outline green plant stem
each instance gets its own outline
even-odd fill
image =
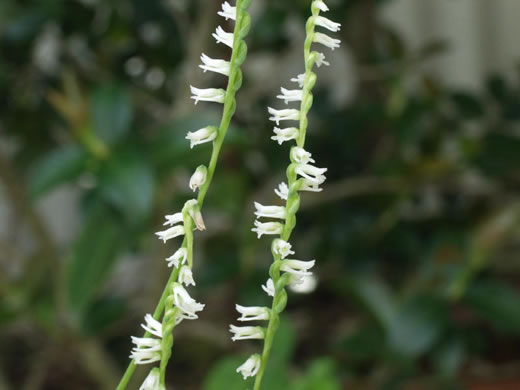
[[[230,65],[230,73],[223,108],[223,113],[217,136],[213,142],[212,154],[210,160],[207,170],[207,175],[205,183],[199,189],[197,200],[198,205],[201,210],[205,199],[205,198],[211,184],[216,168],[221,149],[230,124],[231,119],[235,111],[236,105],[235,96],[242,83],[242,74],[240,68],[245,59],[247,52],[247,46],[243,40],[249,30],[250,20],[249,16],[246,11],[251,1],[252,0],[236,0],[237,14],[234,32],[234,41]],[[178,279],[179,269],[175,268],[172,272],[164,289],[158,304],[153,314],[154,319],[158,320],[163,312],[167,298],[171,293],[172,284]],[[124,373],[116,390],[125,390],[135,370],[136,365],[133,359]],[[183,247],[187,245],[187,239],[185,237],[181,246]],[[146,331],[143,337],[148,337],[150,334]]]

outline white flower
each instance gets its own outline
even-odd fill
[[[284,260],[281,265],[280,270],[286,272],[299,276],[308,276],[313,274],[308,270],[314,266],[315,260],[310,261],[306,261],[294,260]]]
[[[244,321],[265,320],[269,320],[269,309],[265,307],[247,307],[236,305],[236,309],[242,316],[237,321]]]
[[[175,305],[183,312],[183,315],[188,315],[184,318],[195,319],[199,317],[195,313],[199,311],[203,310],[205,305],[197,302],[192,298],[190,297],[188,293],[182,285],[178,283],[174,283],[173,292],[173,297]]]
[[[207,169],[204,165],[200,165],[195,171],[193,175],[191,177],[189,182],[189,186],[192,191],[195,191],[200,187],[206,182],[207,174]]]
[[[300,88],[303,88],[305,80],[305,76],[307,76],[303,73],[304,74],[299,74],[294,78],[292,78],[289,80],[298,84]]]
[[[183,215],[181,212],[171,215],[167,215],[165,216],[166,222],[162,225],[168,225],[172,226],[178,223],[184,222],[183,221]]]
[[[341,24],[332,21],[327,18],[320,16],[316,16],[315,21],[315,25],[323,27],[333,32],[337,32],[340,30]]]
[[[225,76],[229,76],[230,72],[230,62],[224,60],[218,59],[213,59],[202,53],[201,58],[202,64],[198,66],[204,70],[204,72],[209,71],[225,75]]]
[[[282,200],[287,200],[288,198],[289,189],[286,183],[284,182],[283,182],[279,184],[278,188],[274,190],[275,194],[279,196]]]
[[[303,177],[310,182],[318,185],[324,182],[326,178],[323,174],[327,171],[327,168],[318,168],[312,165],[306,164],[297,164],[295,171],[297,174]]]
[[[252,339],[264,339],[264,330],[262,327],[254,326],[246,326],[242,327],[230,325],[230,332],[234,333],[234,336],[232,338],[233,341],[239,340]]]
[[[183,225],[176,225],[164,231],[157,232],[155,233],[159,238],[165,242],[168,240],[176,237],[185,234],[185,230]]]
[[[303,96],[303,91],[301,90],[289,90],[282,87],[281,90],[282,94],[277,96],[278,99],[284,100],[287,105],[289,102],[300,101],[301,101]]]
[[[222,5],[222,11],[219,11],[218,14],[219,15],[223,17],[227,20],[229,19],[236,20],[236,7],[232,7],[226,0]]]
[[[256,208],[255,215],[258,217],[285,219],[286,215],[286,212],[285,207],[281,206],[265,206],[257,202],[254,202],[255,208]]]
[[[188,253],[186,248],[182,247],[177,250],[173,255],[165,259],[168,263],[168,267],[172,267],[173,266],[176,268],[180,267],[178,266],[185,263],[187,259]]]
[[[295,252],[291,250],[292,246],[290,243],[281,239],[275,239],[272,244],[272,249],[274,253],[279,255],[283,259],[289,255],[295,253]]]
[[[141,324],[142,328],[144,329],[151,334],[152,334],[157,337],[162,338],[162,324],[158,321],[153,318],[151,314],[147,314],[145,317],[145,324]]]
[[[212,126],[207,126],[209,127],[202,128],[194,132],[188,132],[186,139],[190,140],[190,147],[192,148],[196,145],[204,143],[213,141],[217,136],[217,128]]]
[[[275,136],[272,136],[271,139],[278,142],[280,146],[283,142],[288,141],[293,139],[297,139],[297,138],[299,134],[299,129],[294,127],[281,129],[275,126],[274,130]]]
[[[164,390],[164,388],[160,383],[160,372],[158,368],[153,368],[150,372],[144,381],[139,389],[140,390]]]
[[[190,86],[190,89],[192,94],[191,99],[195,100],[195,105],[200,101],[206,101],[211,102],[224,103],[226,91],[225,90],[212,88],[201,89]]]
[[[317,43],[321,44],[333,50],[339,47],[341,41],[337,39],[334,39],[330,37],[325,34],[317,32],[314,33],[313,41]]]
[[[316,182],[312,182],[305,178],[303,184],[300,189],[300,191],[319,192],[323,191],[322,190]]]
[[[252,229],[252,231],[257,233],[257,237],[259,238],[263,235],[274,235],[281,234],[282,232],[283,226],[281,223],[277,222],[270,222],[262,223],[256,220],[254,223],[256,227]]]
[[[228,47],[233,48],[234,37],[233,33],[228,33],[223,30],[221,26],[218,26],[215,33],[211,35],[216,39],[217,43],[223,43],[228,46]]]
[[[269,296],[274,297],[275,293],[275,288],[273,280],[270,278],[269,278],[264,286],[263,284],[262,287],[262,288]]]
[[[132,336],[131,338],[133,343],[136,345],[131,351],[130,358],[134,360],[136,364],[146,364],[155,362],[161,360],[161,342],[159,339],[147,338],[140,338]]]
[[[290,156],[292,161],[301,164],[306,164],[310,162],[312,163],[316,162],[312,159],[312,157],[311,153],[306,151],[303,148],[296,146],[292,148],[291,149]]]
[[[314,275],[307,275],[309,276],[300,277],[294,280],[296,281],[289,284],[289,288],[296,293],[306,294],[311,292],[315,290],[317,285],[317,280]]]
[[[315,0],[312,5],[312,6],[317,8],[318,9],[323,12],[327,12],[329,9],[325,3],[321,0]]]
[[[295,109],[287,109],[277,110],[270,107],[268,107],[268,111],[270,115],[273,115],[268,119],[275,122],[279,125],[279,122],[285,120],[299,120],[299,114],[300,114],[299,110]]]
[[[325,60],[325,56],[323,53],[319,52],[314,52],[316,56],[316,64],[319,68],[320,67],[323,65],[329,66],[331,64]]]
[[[241,374],[244,380],[248,377],[252,377],[254,376],[258,373],[261,363],[261,359],[260,355],[256,354],[254,354],[246,360],[247,361],[237,368],[236,372]]]
[[[179,283],[183,284],[186,286],[190,285],[190,284],[195,286],[196,285],[194,281],[192,272],[190,268],[188,266],[184,265],[185,266],[182,266],[179,272],[178,279]]]

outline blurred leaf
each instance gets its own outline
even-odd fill
[[[481,117],[484,113],[484,109],[480,101],[475,97],[467,93],[463,92],[455,92],[451,94],[451,98],[457,109],[464,118],[469,119],[473,119]]]
[[[306,371],[305,375],[297,381],[297,383],[291,388],[294,390],[341,390],[342,388],[341,384],[335,374],[336,369],[334,361],[329,358],[322,358],[313,361]]]
[[[97,137],[108,144],[112,144],[116,142],[129,131],[133,115],[131,102],[127,91],[122,87],[115,84],[109,84],[98,88],[93,91],[90,101],[90,108],[92,128]]]
[[[41,196],[52,189],[73,179],[79,176],[86,167],[88,156],[84,149],[75,145],[69,145],[51,151],[39,161],[35,163],[29,175],[28,182],[29,191],[32,198],[36,198]]]
[[[433,356],[433,362],[439,374],[445,377],[451,377],[456,375],[463,361],[464,355],[464,347],[460,341],[455,339],[444,340],[443,344],[440,348],[436,350]]]
[[[516,175],[520,167],[520,153],[517,152],[520,150],[520,139],[514,137],[496,134],[489,134],[482,140],[481,149],[476,162],[477,166],[487,174],[496,178],[504,177],[511,174]]]
[[[356,332],[350,335],[341,343],[341,347],[344,351],[350,361],[360,362],[364,362],[374,358],[381,354],[381,346],[385,344],[384,334],[380,328],[371,323],[367,324],[364,324],[358,328]]]
[[[87,334],[94,334],[98,333],[121,318],[126,310],[126,305],[124,300],[116,298],[102,298],[91,305],[85,313],[82,323],[82,327]]]
[[[246,383],[251,383],[253,379],[249,378],[245,382],[242,377],[236,370],[248,357],[227,357],[217,362],[211,369],[206,377],[202,388],[205,390],[242,390],[246,387]]]
[[[262,386],[266,389],[283,389],[288,387],[288,381],[287,374],[295,346],[295,332],[288,319],[282,316],[278,329],[274,338],[270,357],[265,372]]]

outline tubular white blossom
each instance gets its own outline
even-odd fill
[[[174,238],[178,236],[184,235],[185,233],[184,225],[176,225],[164,231],[157,232],[155,233],[159,238],[165,242],[170,239]]]
[[[321,192],[322,190],[316,182],[311,182],[305,178],[302,180],[304,180],[303,184],[300,189],[300,191],[317,192]]]
[[[178,279],[179,283],[186,285],[184,286],[189,286],[190,284],[196,286],[191,269],[187,266],[185,265],[180,268]]]
[[[321,0],[315,0],[312,5],[312,6],[317,8],[321,11],[323,12],[327,12],[329,9],[327,5]]]
[[[316,162],[312,159],[312,153],[305,151],[303,148],[296,146],[291,149],[290,155],[292,160],[293,161],[300,164],[306,164],[310,162],[312,163]]]
[[[191,177],[189,183],[189,188],[193,191],[195,191],[206,182],[207,174],[207,169],[203,164],[196,169],[194,173]]]
[[[139,389],[140,390],[164,390],[165,388],[160,383],[160,372],[158,368],[153,368],[150,372],[144,381]]]
[[[336,32],[340,31],[341,24],[332,21],[327,18],[321,16],[317,16],[315,19],[315,25],[323,27],[333,32]]]
[[[231,6],[226,0],[222,5],[222,11],[219,11],[218,14],[219,15],[223,17],[227,20],[229,19],[236,20],[236,7]]]
[[[282,200],[287,200],[288,198],[289,189],[286,183],[284,182],[283,182],[279,184],[278,188],[274,190],[275,194],[279,196]]]
[[[232,325],[230,325],[230,330],[234,335],[232,338],[233,341],[239,340],[252,339],[264,339],[264,330],[262,327],[252,326],[245,326],[241,327]]]
[[[293,282],[289,284],[289,288],[294,292],[302,294],[305,294],[310,293],[315,290],[318,282],[316,278],[313,274],[308,276],[300,277],[298,279],[298,283]]]
[[[176,268],[185,263],[187,260],[188,253],[186,248],[182,247],[177,250],[173,255],[165,259],[168,263],[168,267],[172,267],[173,266]]]
[[[175,305],[182,311],[184,315],[188,316],[184,318],[195,319],[199,317],[195,313],[199,311],[203,310],[205,305],[197,302],[192,298],[190,297],[188,293],[182,285],[178,283],[174,283],[173,292],[173,297]]]
[[[242,315],[237,321],[244,321],[265,320],[269,320],[269,309],[265,307],[247,307],[236,305],[236,310]]]
[[[320,52],[314,52],[316,55],[316,64],[319,68],[320,67],[323,65],[329,66],[331,64],[324,59],[326,58],[324,54]]]
[[[298,128],[293,127],[281,129],[275,126],[274,131],[275,135],[270,138],[275,141],[280,145],[284,142],[294,139],[297,139],[299,132]]]
[[[299,114],[300,114],[299,110],[295,109],[287,109],[277,110],[273,108],[269,107],[268,106],[268,111],[271,116],[269,120],[276,122],[277,125],[279,125],[279,122],[285,120],[299,120]]]
[[[321,44],[331,49],[332,50],[339,47],[341,41],[337,39],[332,38],[325,34],[317,32],[314,33],[313,41],[317,43]]]
[[[299,74],[294,78],[292,78],[289,80],[298,84],[300,88],[303,88],[304,83],[305,79],[305,74]]]
[[[223,30],[221,26],[218,26],[215,33],[212,34],[212,35],[218,43],[223,43],[228,46],[228,47],[233,48],[234,37],[233,33],[228,33]]]
[[[204,101],[220,103],[224,103],[226,91],[225,90],[212,88],[201,89],[190,86],[190,89],[192,94],[191,99],[195,100],[195,105],[200,101]]]
[[[165,217],[166,221],[163,225],[168,225],[172,226],[178,223],[179,223],[183,222],[183,215],[181,212],[170,215],[166,215]]]
[[[303,96],[303,91],[301,90],[289,90],[282,87],[281,90],[282,94],[281,95],[277,95],[277,98],[283,100],[287,105],[289,102],[300,101],[301,101]]]
[[[283,261],[280,270],[286,272],[299,276],[308,276],[313,274],[308,270],[312,268],[315,264],[315,260],[309,261],[304,261],[288,259]]]
[[[323,174],[327,171],[327,168],[318,168],[312,165],[306,164],[297,164],[295,171],[297,174],[303,177],[310,182],[318,185],[324,182],[326,178]]]
[[[274,253],[279,255],[283,259],[287,257],[287,256],[291,254],[295,254],[296,253],[290,249],[292,249],[292,245],[288,242],[281,239],[275,239],[272,244],[272,249]]]
[[[214,59],[209,57],[202,52],[201,58],[202,64],[198,66],[203,69],[204,72],[209,71],[221,74],[229,77],[230,71],[230,62],[224,60],[218,59]]]
[[[157,337],[162,338],[162,324],[158,321],[153,318],[151,314],[147,314],[145,317],[145,324],[141,324],[142,328],[144,329],[151,334],[156,336]]]
[[[130,358],[134,360],[136,364],[146,364],[155,362],[161,360],[161,342],[159,339],[147,338],[140,338],[132,336],[131,338],[133,343],[136,345],[131,351]]]
[[[256,220],[254,223],[256,227],[252,229],[252,231],[257,233],[257,237],[260,239],[262,235],[277,235],[282,233],[283,226],[281,223],[277,222],[268,222],[262,223]]]
[[[262,288],[269,296],[274,297],[275,292],[275,288],[273,280],[270,278],[269,278],[266,283],[266,284],[261,286]]]
[[[285,219],[286,215],[286,212],[285,207],[281,206],[265,206],[257,202],[254,202],[255,208],[256,208],[255,215],[258,217]]]
[[[242,364],[242,365],[237,368],[236,372],[241,374],[244,380],[248,377],[252,377],[254,376],[258,373],[261,363],[261,359],[260,355],[256,354],[255,354],[251,356]]]
[[[194,132],[188,132],[186,139],[190,140],[190,148],[192,148],[196,145],[202,144],[204,143],[213,141],[217,136],[217,128],[212,126],[207,126],[209,127],[202,128]]]

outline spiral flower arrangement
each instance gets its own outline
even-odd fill
[[[299,108],[281,109],[268,108],[269,119],[278,125],[284,121],[298,121],[300,127],[274,128],[272,139],[280,144],[294,140],[296,145],[291,147],[289,155],[290,163],[287,169],[287,183],[282,182],[274,192],[285,202],[284,206],[265,206],[259,203],[255,203],[257,219],[252,230],[257,233],[259,239],[263,235],[272,235],[277,236],[272,242],[271,248],[273,259],[269,272],[270,277],[262,288],[272,299],[272,307],[247,307],[236,305],[237,310],[241,315],[237,321],[267,321],[267,326],[240,326],[230,325],[232,340],[259,339],[264,340],[262,354],[253,354],[236,370],[245,378],[255,376],[254,390],[259,390],[266,367],[281,314],[287,304],[287,293],[285,289],[288,285],[298,285],[312,274],[310,270],[315,264],[315,260],[307,261],[298,260],[287,257],[295,254],[289,241],[296,224],[296,214],[300,205],[300,191],[308,191],[317,192],[321,191],[320,185],[325,181],[326,168],[315,167],[311,154],[305,150],[306,132],[308,124],[307,116],[313,102],[312,90],[316,82],[316,75],[313,71],[314,66],[328,65],[323,54],[310,48],[313,43],[321,44],[333,50],[339,46],[340,41],[320,32],[315,31],[316,27],[321,27],[333,32],[339,31],[341,25],[319,15],[329,9],[322,0],[313,0],[311,7],[312,14],[308,19],[306,25],[306,37],[304,45],[304,56],[305,72],[290,80],[297,84],[300,89],[289,89],[281,88],[281,94],[276,97],[287,103],[299,101]]]
[[[218,43],[222,43],[232,49],[230,61],[210,58],[203,53],[201,57],[203,72],[210,71],[229,77],[226,90],[210,88],[201,89],[191,86],[192,99],[197,103],[201,101],[214,102],[224,105],[219,127],[210,126],[188,133],[186,137],[190,142],[190,147],[209,142],[213,144],[212,154],[208,166],[202,165],[196,169],[189,182],[190,189],[198,192],[197,198],[188,200],[180,212],[165,217],[168,228],[155,234],[165,242],[176,237],[183,236],[184,238],[180,247],[174,254],[166,259],[168,267],[173,269],[153,316],[148,313],[142,326],[145,332],[143,337],[131,337],[134,345],[130,357],[132,359],[116,390],[126,389],[137,364],[148,364],[160,362],[158,367],[154,367],[141,385],[140,390],[164,390],[166,368],[172,353],[174,339],[173,332],[175,327],[184,320],[193,320],[198,318],[197,313],[204,309],[204,305],[195,301],[189,294],[186,288],[195,284],[192,271],[193,263],[193,230],[205,230],[201,209],[215,171],[220,151],[236,106],[235,96],[242,83],[242,74],[240,67],[247,56],[247,47],[244,39],[250,29],[250,17],[247,11],[251,0],[236,0],[236,6],[231,6],[227,1],[222,4],[222,10],[217,13],[227,20],[235,21],[234,33],[229,33],[219,26],[213,36]]]

